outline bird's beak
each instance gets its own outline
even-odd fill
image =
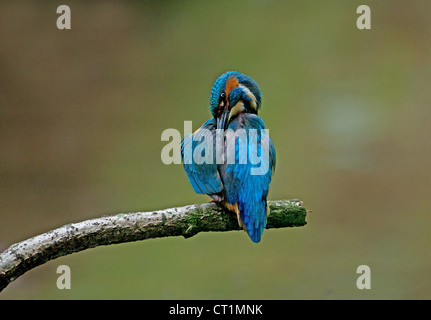
[[[225,109],[222,113],[220,117],[218,118],[217,119],[217,129],[221,129],[225,130],[227,126],[228,123],[229,111],[228,109]]]

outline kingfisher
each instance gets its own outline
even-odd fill
[[[275,148],[262,120],[258,115],[262,100],[260,88],[256,82],[247,75],[234,71],[230,71],[221,75],[215,82],[211,90],[210,103],[210,109],[212,117],[193,133],[183,137],[181,144],[181,155],[184,168],[195,193],[209,195],[218,205],[236,213],[239,226],[245,230],[253,242],[258,243],[266,226],[267,216],[269,212],[267,201],[269,187],[275,167],[276,159]]]

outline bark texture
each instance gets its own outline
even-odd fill
[[[206,203],[149,212],[121,213],[116,215],[103,217],[66,225],[56,229],[12,245],[0,254],[0,292],[10,283],[25,272],[53,259],[90,248],[105,245],[143,240],[153,238],[172,236],[182,236],[187,238],[204,231],[223,231],[240,230],[237,220],[236,215],[212,203]],[[298,200],[280,200],[278,201],[268,201],[270,212],[267,222],[267,228],[299,227],[306,225],[306,209],[302,206],[302,202]]]

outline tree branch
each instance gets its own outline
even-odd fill
[[[98,246],[135,241],[159,237],[178,236],[190,237],[202,231],[221,231],[240,230],[237,220],[236,215],[212,203],[191,205],[150,212],[123,213],[111,216],[107,216],[66,225],[56,229],[15,244],[0,254],[0,292],[11,282],[26,272],[44,263],[59,257]],[[270,212],[267,221],[267,228],[275,228],[305,226],[307,210],[302,206],[302,201],[296,200],[281,200],[279,201],[268,201]]]

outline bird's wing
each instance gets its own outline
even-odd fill
[[[217,167],[216,159],[215,144],[216,120],[213,118],[203,124],[199,129],[183,138],[181,144],[181,154],[183,165],[194,191],[199,194],[215,194],[222,191],[223,187]]]

